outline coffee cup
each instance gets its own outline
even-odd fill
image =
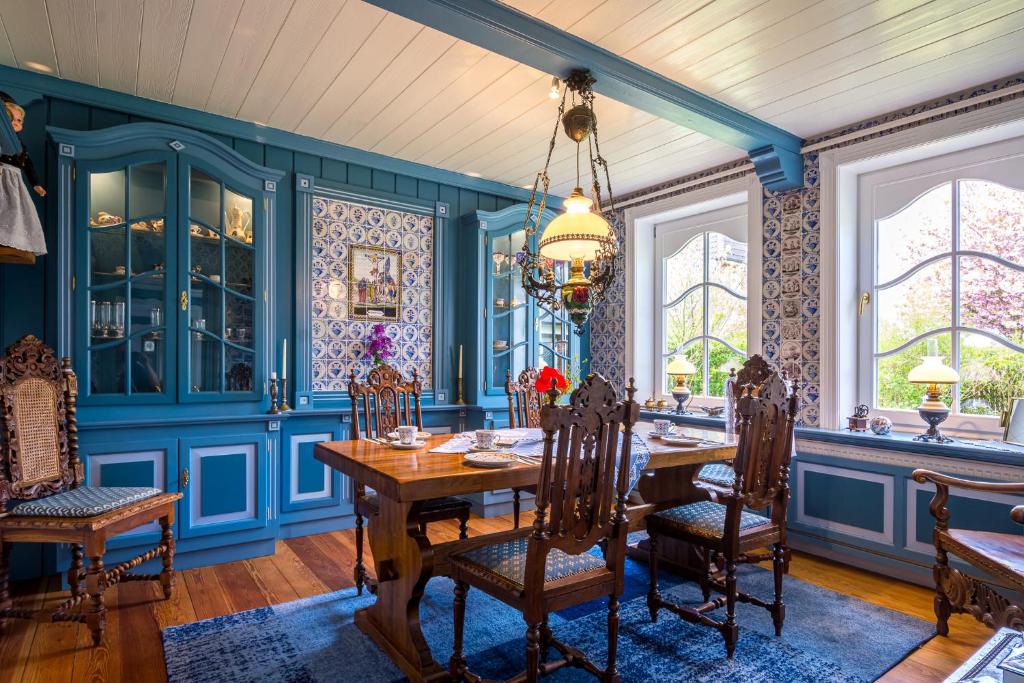
[[[415,443],[416,437],[419,429],[415,426],[400,426],[396,428],[399,442],[404,445],[411,445]]]
[[[655,419],[653,423],[654,425],[654,433],[660,436],[668,435],[671,431],[672,427],[672,421],[665,419]]]
[[[491,449],[495,448],[497,441],[497,432],[493,430],[476,430],[475,435],[478,448],[483,449]]]

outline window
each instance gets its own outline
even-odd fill
[[[960,382],[945,392],[953,426],[972,424],[981,431],[997,429],[995,420],[1011,398],[1024,395],[1024,146],[1018,141],[974,149],[863,175],[860,179],[860,290],[871,297],[859,322],[859,391],[861,401],[890,414],[895,422],[920,426],[915,412],[924,388],[908,383],[907,375],[925,353],[930,340],[934,340],[944,361],[960,373]]]
[[[673,383],[666,373],[666,366],[673,356],[682,354],[697,370],[687,381],[695,398],[722,398],[729,365],[741,366],[747,355],[748,326],[747,311],[747,222],[746,203],[655,225],[655,282],[659,305],[655,312],[654,357],[660,361],[655,364],[661,395],[668,395]]]

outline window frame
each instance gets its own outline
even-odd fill
[[[737,349],[722,339],[710,334],[710,293],[713,286],[734,297],[740,294],[710,279],[710,233],[717,233],[744,244],[747,249],[745,263],[747,270],[747,292],[749,291],[750,270],[749,245],[746,225],[747,207],[743,202],[718,209],[714,209],[668,222],[655,224],[654,233],[654,290],[657,312],[654,318],[654,333],[651,337],[650,355],[655,361],[655,379],[661,378],[660,383],[655,383],[655,397],[668,399],[671,393],[665,390],[666,367],[670,358],[697,342],[718,341],[742,356],[750,356],[748,339],[746,351]],[[701,334],[686,340],[676,349],[666,350],[665,341],[669,303],[666,299],[666,275],[665,262],[698,237],[703,239],[702,278],[670,302],[679,304],[691,293],[701,290],[703,296]],[[697,404],[709,405],[724,398],[706,394],[710,382],[704,377],[702,383],[703,394],[694,393],[693,398]],[[708,346],[705,342],[703,354],[705,374],[710,371]],[[745,302],[747,325],[751,303],[748,293],[744,293],[740,298]],[[761,264],[755,264],[759,272]]]
[[[900,346],[904,347],[923,340],[949,334],[951,338],[951,365],[960,370],[960,336],[963,332],[992,336],[984,330],[960,324],[960,258],[998,256],[963,248],[960,242],[959,182],[965,180],[983,180],[1024,191],[1019,169],[1024,165],[1024,136],[996,143],[984,144],[864,173],[857,177],[857,292],[870,294],[871,301],[856,321],[856,402],[868,404],[873,413],[889,417],[897,430],[920,431],[923,424],[915,409],[879,408],[876,404],[876,384],[877,284],[874,277],[877,248],[876,221],[895,215],[938,186],[949,183],[951,187],[951,209],[950,248],[922,260],[882,284],[906,281],[932,264],[950,259],[951,288],[949,325],[922,333]],[[951,387],[950,415],[943,424],[948,430],[974,436],[1001,436],[1000,417],[958,413],[960,388],[958,384]],[[885,192],[888,187],[890,195],[882,198],[885,206],[878,211],[879,192]],[[1000,259],[995,262],[1019,271],[1020,267]],[[1015,349],[999,342],[1003,348]]]

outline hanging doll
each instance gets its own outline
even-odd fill
[[[36,255],[42,255],[47,253],[44,235],[35,206],[24,181],[23,172],[35,192],[42,198],[47,193],[40,183],[34,165],[23,145],[18,153],[0,156],[0,262],[33,263]],[[24,127],[25,110],[5,93],[0,93],[0,99],[14,131],[20,134]]]

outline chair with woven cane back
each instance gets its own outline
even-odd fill
[[[174,585],[173,559],[175,547],[173,532],[174,504],[182,494],[141,487],[83,487],[83,465],[79,459],[76,415],[77,381],[68,356],[58,363],[52,349],[30,334],[9,346],[0,362],[0,419],[3,439],[0,448],[0,633],[10,617],[33,618],[33,610],[13,608],[8,586],[8,559],[13,541],[71,544],[72,561],[67,576],[71,594],[52,614],[53,621],[85,622],[90,629],[94,645],[101,642],[105,625],[104,590],[121,581],[137,580],[158,581],[169,599]],[[103,561],[108,538],[159,519],[162,532],[159,546],[106,570]],[[156,557],[162,558],[162,572],[154,575],[131,574],[130,570]],[[89,557],[88,572],[84,571],[84,557]],[[72,610],[84,604],[82,611]]]
[[[626,503],[633,427],[639,415],[639,405],[632,399],[636,388],[630,379],[625,402],[619,401],[610,382],[593,373],[572,393],[568,406],[555,406],[559,393],[552,388],[541,411],[544,448],[532,531],[513,540],[470,550],[450,557],[450,574],[455,583],[454,647],[448,673],[457,680],[479,680],[469,669],[462,653],[467,590],[472,585],[523,613],[526,624],[526,671],[510,680],[531,682],[568,664],[582,668],[607,682],[618,683],[616,652],[628,524]],[[600,669],[579,650],[555,639],[548,625],[548,613],[593,600],[608,596],[608,654],[606,668]],[[608,543],[604,559],[590,552],[601,541]],[[552,647],[562,656],[547,662]]]
[[[1013,533],[950,528],[951,516],[948,507],[950,487],[980,492],[1011,494],[1024,494],[1024,483],[1004,482],[984,482],[961,479],[918,468],[911,475],[917,483],[932,482],[937,488],[930,505],[930,511],[936,520],[933,535],[936,555],[933,573],[936,593],[934,603],[938,634],[944,636],[949,634],[948,620],[951,613],[967,613],[993,629],[1005,627],[1024,631],[1024,606],[996,590],[997,581],[1009,593],[1024,594],[1024,537]],[[949,565],[949,553],[976,568],[992,579],[987,580],[966,574]],[[1016,524],[1024,524],[1024,505],[1011,508],[1009,515]]]
[[[508,401],[509,419],[509,427],[513,429],[520,428],[539,428],[542,397],[536,386],[539,374],[536,368],[527,368],[520,373],[517,380],[513,382],[511,370],[507,370],[505,388]],[[521,493],[524,491],[531,494],[535,494],[535,487],[517,487],[513,489],[513,516],[514,528],[519,528],[521,503]]]
[[[748,384],[738,402],[740,425],[735,466],[737,476],[730,491],[713,495],[713,500],[690,503],[652,514],[646,519],[650,545],[650,590],[647,601],[652,620],[656,622],[660,608],[667,609],[687,621],[716,628],[725,638],[727,656],[732,657],[738,637],[735,610],[737,600],[767,608],[772,615],[776,634],[781,634],[785,613],[782,589],[786,550],[786,514],[789,498],[789,467],[792,454],[792,437],[798,402],[796,394],[778,374],[773,373],[754,396],[754,387]],[[724,579],[712,575],[707,565],[701,580],[704,602],[695,606],[677,605],[665,599],[658,590],[658,542],[665,536],[703,550],[706,558],[713,552],[723,559],[725,567]],[[737,590],[736,564],[758,562],[772,560],[774,576],[774,601],[768,602]],[[726,606],[725,620],[717,622],[708,614]],[[769,509],[770,516],[748,512]],[[754,552],[770,545],[770,553]],[[712,590],[723,596],[710,600]]]
[[[386,363],[370,369],[365,383],[359,383],[354,369],[350,374],[349,391],[352,404],[352,439],[388,440],[388,435],[396,430],[399,425],[414,425],[421,430],[423,425],[421,404],[422,384],[414,368],[412,380],[406,381],[397,369]],[[362,594],[364,587],[368,582],[363,556],[364,546],[364,519],[373,517],[379,513],[379,501],[375,492],[368,492],[364,484],[355,481],[355,507],[356,557],[354,576],[358,594]],[[417,521],[425,536],[427,524],[445,520],[458,519],[460,527],[460,538],[467,538],[471,503],[455,497],[444,497],[425,502]],[[371,592],[375,590],[375,584],[369,583]]]

